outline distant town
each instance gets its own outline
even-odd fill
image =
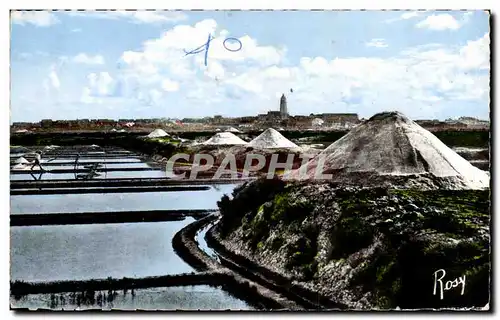
[[[168,118],[146,119],[93,119],[59,120],[44,119],[37,123],[25,122],[14,122],[11,126],[11,133],[24,133],[46,131],[99,131],[122,132],[140,132],[149,130],[153,128],[163,128],[170,131],[210,131],[225,130],[231,128],[236,128],[241,131],[260,130],[271,127],[282,130],[347,131],[363,122],[356,113],[327,113],[291,116],[288,112],[286,96],[282,94],[279,103],[279,110],[272,111],[254,116],[232,117],[225,117],[221,115],[215,115],[211,117],[174,119]],[[444,130],[488,130],[490,125],[489,121],[481,120],[471,117],[461,117],[457,119],[448,119],[444,121],[436,120],[416,120],[415,122],[431,131]]]

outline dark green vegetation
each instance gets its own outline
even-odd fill
[[[148,133],[141,132],[129,132],[125,133],[107,132],[91,132],[79,133],[69,132],[67,133],[56,132],[50,133],[11,134],[11,145],[49,145],[51,144],[64,145],[82,144],[115,145],[118,140],[121,146],[123,141],[142,140],[136,139],[130,139],[144,136]],[[485,148],[489,146],[489,138],[490,132],[487,130],[465,131],[436,131],[432,133],[448,146],[477,147],[483,147]],[[293,140],[303,138],[311,138],[311,143],[323,143],[330,144],[344,136],[348,132],[334,131],[304,131],[295,130],[280,132],[288,139]],[[192,140],[198,138],[208,139],[216,132],[210,131],[203,132],[178,132],[177,135],[181,138]],[[259,135],[263,131],[250,131],[245,133],[249,138],[254,138]],[[175,141],[170,138],[157,138],[163,142],[167,140],[175,145]],[[156,139],[150,139],[151,143]]]
[[[292,274],[296,280],[313,283],[319,291],[352,306],[363,299],[363,308],[396,308],[483,307],[489,300],[490,251],[489,222],[489,191],[429,191],[347,188],[341,188],[327,184],[285,184],[277,180],[260,180],[234,192],[232,201],[225,197],[218,203],[223,216],[222,235],[249,250],[249,256],[267,263],[271,261],[281,266],[283,274]],[[444,292],[444,299],[440,300],[438,295],[433,295],[434,273],[441,268],[447,272],[443,282],[466,275],[465,293],[461,295],[461,286]]]
[[[220,228],[223,235],[227,234],[239,226],[242,218],[246,217],[255,216],[260,205],[272,199],[278,193],[282,191],[285,185],[283,181],[278,179],[261,179],[250,184],[246,183],[235,188],[232,193],[233,198],[232,202],[227,195],[224,195],[221,200],[217,202],[221,212],[222,216],[220,223]],[[240,191],[245,190],[245,192]]]
[[[445,144],[449,146],[464,147],[482,147],[486,148],[489,147],[490,134],[490,130],[480,130],[476,131],[442,131],[432,132],[438,138]]]
[[[58,132],[52,133],[41,133],[19,134],[12,134],[10,138],[10,144],[13,145],[39,146],[43,146],[55,144],[62,146],[84,145],[97,144],[103,146],[111,146],[115,145],[115,142],[121,140],[129,138],[136,138],[145,134],[133,133],[120,133],[94,132],[78,133],[70,132],[66,133]]]
[[[158,138],[152,138],[146,139],[149,141],[162,144],[168,144],[179,145],[181,141],[170,137],[160,137]]]
[[[466,131],[453,131],[436,131],[432,133],[448,146],[459,147],[476,147],[487,148],[489,145],[489,138],[490,132],[486,130]],[[343,137],[348,132],[330,131],[319,131],[321,132],[313,131],[283,131],[282,133],[286,138],[291,140],[296,139],[309,137],[311,138],[310,143],[323,143],[328,145]]]
[[[186,152],[187,149],[178,143],[178,141],[171,138],[166,138],[144,139],[144,133],[117,133],[95,132],[85,133],[45,133],[14,135],[11,136],[11,145],[37,146],[58,145],[63,146],[86,145],[95,144],[104,147],[120,147],[132,151],[150,155],[159,155],[168,158],[174,154]]]

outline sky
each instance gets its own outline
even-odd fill
[[[399,111],[413,119],[444,119],[466,116],[489,119],[489,84],[490,62],[489,13],[481,11],[106,11],[11,11],[11,122],[69,119],[177,118],[221,115],[229,117],[252,116],[279,108],[279,97],[285,93],[290,115],[308,115],[312,113],[356,113],[363,119],[383,111]]]

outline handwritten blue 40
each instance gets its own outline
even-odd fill
[[[204,62],[205,66],[207,66],[208,54],[210,43],[214,38],[214,36],[213,38],[209,32],[207,42],[199,47],[193,50],[188,52],[189,51],[184,50],[185,54],[185,56],[192,54],[197,54],[202,52],[205,51]],[[242,49],[242,44],[240,40],[236,38],[228,37],[230,38],[226,38],[223,42],[223,45],[225,49],[232,52],[236,52]],[[237,48],[228,48],[227,44],[225,44],[229,41],[230,42],[237,42],[237,44],[235,43]]]

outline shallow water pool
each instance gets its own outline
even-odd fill
[[[58,194],[44,195],[16,195],[10,196],[11,202],[11,213],[16,214],[74,212],[93,212],[116,211],[153,210],[182,209],[217,209],[217,201],[225,194],[230,194],[235,185],[214,185],[210,190],[202,191],[149,192],[141,193],[117,193],[95,194],[66,194],[62,195]]]
[[[195,220],[190,217],[180,221],[144,223],[97,224],[81,225],[10,227],[11,257],[11,280],[36,281],[79,280],[132,277],[143,277],[192,272],[192,268],[176,255],[171,244],[173,236],[182,228]]]

